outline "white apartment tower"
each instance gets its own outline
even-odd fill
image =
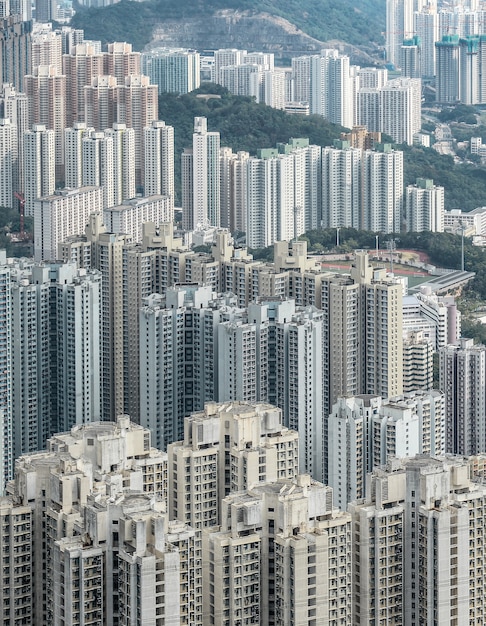
[[[368,497],[367,475],[376,468],[386,464],[391,457],[404,458],[418,454],[437,455],[445,453],[445,406],[443,394],[437,391],[419,392],[406,394],[393,398],[385,399],[372,395],[364,395],[341,397],[334,406],[329,417],[328,436],[329,453],[328,460],[329,485],[332,487],[336,503],[342,510],[346,510],[348,503]]]
[[[2,448],[2,480],[13,477],[13,461],[19,454],[44,448],[49,434],[73,424],[100,418],[99,340],[100,334],[100,279],[96,272],[78,271],[73,264],[38,265],[26,260],[6,259],[5,254],[0,262],[1,278],[1,299],[5,331],[2,342],[4,374],[2,378],[2,423],[5,430]],[[11,403],[11,394],[15,395],[15,403]]]
[[[354,603],[354,624],[380,620],[386,623],[423,624],[434,622],[452,624],[471,624],[483,621],[484,601],[482,570],[483,548],[480,536],[482,525],[478,520],[484,515],[485,490],[482,483],[471,481],[469,463],[461,458],[448,458],[417,456],[407,460],[390,462],[385,469],[376,469],[370,477],[370,490],[366,499],[351,504],[349,508],[352,518],[352,530],[355,534],[353,561],[359,572],[367,574],[356,577],[353,583]]]
[[[120,204],[122,201],[134,198],[136,194],[136,174],[135,163],[136,135],[135,130],[122,123],[114,123],[112,128],[105,129],[105,136],[111,137],[113,144],[114,184],[114,204]]]
[[[327,79],[326,83],[327,91],[325,111],[325,117],[332,123],[338,124],[346,128],[352,129],[354,122],[354,102],[352,82],[350,72],[349,57],[345,55],[341,55],[335,50],[326,50],[320,54],[326,53],[326,66]]]
[[[402,368],[403,364],[402,325],[402,285],[392,277],[387,277],[385,269],[374,269],[369,266],[367,251],[357,250],[355,254],[355,260],[351,270],[351,278],[360,285],[361,294],[362,320],[366,327],[360,329],[360,336],[364,337],[361,347],[363,393],[379,395],[383,397],[393,397],[401,394],[403,389]]]
[[[390,233],[399,232],[401,223],[404,193],[403,184],[403,152],[392,150],[390,145],[384,144],[381,149],[372,151],[368,150],[363,152],[363,187],[365,195],[363,199],[363,215],[362,228],[375,232]]]
[[[167,196],[157,196],[136,197],[128,200],[124,200],[122,204],[108,208],[103,211],[103,220],[108,232],[127,235],[133,244],[141,243],[143,238],[143,224],[150,222],[158,225],[164,223],[173,223],[174,217],[174,212],[170,200]]]
[[[181,569],[190,580],[195,574],[182,563],[179,549],[169,543],[172,532],[165,509],[167,482],[167,455],[151,447],[150,433],[123,416],[115,422],[100,422],[76,426],[69,432],[55,436],[48,443],[47,451],[21,457],[17,463],[15,480],[9,484],[9,497],[1,500],[0,508],[3,522],[23,521],[23,532],[12,535],[3,534],[3,544],[10,554],[22,553],[24,594],[19,598],[32,624],[80,624],[102,621],[110,626],[128,620],[133,613],[140,614],[142,623],[156,623],[156,615],[168,624],[175,615],[178,624],[182,613],[190,607],[182,605]],[[193,563],[192,547],[186,542],[186,552]],[[183,539],[180,533],[175,539],[181,548]],[[7,605],[3,598],[2,615]],[[165,585],[157,584],[162,576]]]
[[[388,82],[388,71],[386,68],[368,67],[363,68],[358,68],[357,75],[359,79],[359,84],[360,88],[369,89],[377,89],[382,87]]]
[[[480,86],[482,70],[480,66],[481,57],[479,53],[479,37],[469,36],[470,37],[461,38],[459,42],[459,98],[461,102],[466,105],[474,105],[480,102]]]
[[[28,100],[26,94],[17,92],[11,84],[3,84],[0,100],[1,117],[9,119],[11,124],[16,128],[16,135],[12,149],[12,185],[13,191],[24,192],[24,133],[29,129],[29,121]]]
[[[421,129],[421,80],[416,78],[402,78],[389,81],[380,90],[380,131],[390,135],[396,143],[402,143],[413,144],[413,136]]]
[[[135,183],[135,162],[134,158],[135,144],[135,133],[133,129],[127,129],[124,124],[114,124],[112,129],[107,129],[103,132],[97,132],[92,128],[87,128],[85,123],[78,123],[71,129],[66,129],[65,136],[66,164],[66,187],[75,188],[85,186],[100,186],[103,190],[103,207],[108,208],[121,204],[124,200],[134,198],[136,194]]]
[[[412,78],[421,78],[422,74],[421,67],[421,41],[415,36],[410,39],[404,40],[401,49],[401,59],[400,63],[402,76]]]
[[[107,136],[102,132],[93,132],[83,138],[82,143],[82,176],[84,185],[101,188],[103,195],[102,208],[115,206],[114,181],[114,158],[113,141],[111,137]]]
[[[13,192],[18,190],[14,188],[14,168],[17,164],[16,160],[17,146],[17,129],[8,118],[0,118],[0,206],[7,208],[12,208],[14,204],[14,199]]]
[[[221,77],[221,67],[240,65],[244,62],[244,59],[247,54],[247,50],[231,49],[219,49],[214,51],[214,72],[213,81],[220,85]]]
[[[213,326],[219,315],[217,310],[214,314],[208,305],[215,296],[209,287],[198,287],[194,285],[185,288],[168,290],[165,303],[161,296],[154,295],[146,299],[140,313],[140,421],[152,431],[158,446],[165,450],[169,443],[182,437],[183,418],[195,410],[200,410],[214,395],[214,371]]]
[[[435,347],[431,339],[426,337],[422,331],[413,331],[406,334],[403,343],[403,389],[404,393],[416,390],[425,390],[432,389],[433,385],[433,371]]]
[[[3,494],[5,482],[13,476],[14,457],[12,443],[13,430],[12,365],[11,342],[12,337],[11,322],[11,276],[10,271],[6,264],[6,254],[5,250],[0,250],[0,320],[3,330],[0,336],[0,366],[4,373],[0,379],[0,409],[2,440],[0,448],[0,489]]]
[[[362,150],[350,147],[350,143],[345,141],[335,141],[335,147],[322,147],[322,225],[326,228],[346,227],[359,228],[361,220],[361,206],[362,190],[361,186]]]
[[[101,222],[101,212],[89,215],[86,231],[87,238],[91,243],[91,266],[99,270],[102,275],[102,300],[103,304],[102,327],[103,336],[102,347],[102,413],[103,419],[114,419],[124,411],[124,372],[126,367],[124,348],[125,344],[123,275],[123,259],[124,247],[129,241],[129,236],[107,233]]]
[[[351,598],[348,592],[348,583],[351,571],[350,548],[350,516],[332,507],[332,489],[312,480],[306,475],[298,475],[295,480],[282,480],[272,483],[266,483],[247,489],[244,493],[229,495],[222,503],[222,522],[220,527],[205,534],[203,554],[208,572],[214,572],[214,582],[208,575],[205,579],[204,612],[211,619],[225,626],[231,626],[247,614],[250,620],[258,619],[260,623],[283,626],[297,625],[302,626],[317,623],[318,616],[327,623],[351,624]],[[240,576],[240,562],[249,565],[250,576]],[[226,608],[228,598],[230,610]]]
[[[200,85],[200,55],[198,51],[178,48],[156,48],[148,52],[143,52],[141,60],[143,74],[149,76],[151,83],[157,85],[159,95],[166,93],[172,93],[185,94],[197,89]]]
[[[311,97],[311,56],[292,57],[292,100],[295,102],[310,103]]]
[[[194,129],[191,161],[188,167],[183,167],[182,172],[183,202],[183,212],[186,228],[194,229],[199,225],[205,225],[220,226],[220,136],[218,132],[207,132],[207,119],[203,117],[196,117],[194,121]]]
[[[101,212],[103,207],[102,189],[98,187],[82,187],[77,189],[67,189],[59,190],[56,194],[40,198],[34,201],[33,205],[34,227],[34,257],[36,261],[49,260],[57,260],[59,244],[71,236],[83,234],[91,214]]]
[[[421,76],[424,78],[430,78],[436,75],[436,53],[435,42],[440,41],[438,26],[438,16],[436,11],[430,5],[424,8],[419,12],[414,12],[414,30],[421,43]]]
[[[266,247],[279,239],[277,234],[278,206],[278,161],[274,158],[265,158],[266,154],[260,153],[260,158],[250,157],[247,162],[247,172],[245,193],[247,198],[246,215],[246,223],[247,243],[249,247]]]
[[[100,420],[100,410],[100,310],[101,278],[96,271],[76,270],[74,264],[64,265],[32,264],[24,265],[10,261],[9,265],[11,284],[11,328],[16,340],[11,347],[12,363],[12,387],[16,400],[13,406],[13,450],[15,456],[44,448],[48,437],[53,433],[79,423]]]
[[[146,196],[155,195],[163,195],[169,198],[173,207],[174,201],[174,128],[165,124],[163,121],[154,121],[151,126],[144,128],[144,149],[145,153],[144,160],[145,164],[144,173],[144,193]]]
[[[469,455],[483,452],[486,448],[486,393],[485,389],[486,373],[486,348],[481,345],[474,345],[473,340],[461,338],[458,344],[447,346],[439,350],[439,387],[445,393],[447,416],[446,451],[458,454]]]
[[[330,49],[323,49],[319,55],[297,57],[292,60],[292,67],[293,101],[310,103],[310,113],[320,115],[331,122],[350,128],[354,125],[354,102],[351,76],[348,56],[339,54],[338,50]]]
[[[412,232],[430,231],[431,232],[444,232],[444,188],[440,186],[435,186],[431,179],[418,178],[415,185],[409,185],[406,189],[406,210],[405,215],[407,231]]]
[[[55,135],[53,130],[48,130],[45,125],[34,125],[32,129],[24,134],[24,172],[29,172],[29,176],[25,177],[24,185],[25,205],[25,216],[33,216],[34,212],[34,201],[40,198],[52,195],[55,189]]]
[[[222,499],[231,492],[247,490],[261,482],[296,478],[298,471],[298,434],[282,426],[281,411],[272,405],[260,403],[254,404],[233,402],[220,404],[208,403],[202,413],[195,413],[185,420],[183,441],[172,443],[168,449],[168,462],[172,469],[169,479],[169,513],[192,527],[196,532],[196,560],[204,557],[203,541],[203,531],[222,522]],[[197,611],[207,600],[203,586],[208,580],[199,569],[194,582],[194,604]]]
[[[386,60],[394,65],[398,66],[400,62],[400,48],[404,39],[409,39],[413,34],[413,24],[414,0],[386,0],[386,44]]]
[[[64,138],[64,147],[66,163],[65,164],[65,186],[69,188],[77,188],[83,186],[83,139],[89,136],[94,132],[94,128],[88,128],[84,122],[76,122],[73,127],[65,129]]]
[[[278,144],[277,149],[266,149],[257,151],[257,157],[252,157],[246,160],[246,170],[244,194],[243,199],[246,199],[246,224],[247,242],[250,247],[265,247],[277,241],[292,241],[313,225],[318,226],[320,221],[321,187],[321,150],[316,146],[309,145],[307,139],[294,138],[287,144]]]

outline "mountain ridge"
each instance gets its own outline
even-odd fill
[[[155,32],[164,35],[158,39],[168,39],[168,34],[171,30],[176,32],[169,44],[183,47],[198,47],[188,41],[192,38],[201,39],[197,32],[206,33],[207,39],[216,45],[206,45],[202,48],[214,48],[225,47],[224,42],[220,43],[212,36],[215,24],[226,22],[233,31],[232,35],[233,47],[246,47],[238,42],[251,39],[243,27],[256,21],[260,23],[261,37],[255,37],[255,44],[251,49],[260,49],[265,42],[265,30],[272,21],[274,29],[279,24],[284,34],[295,28],[294,37],[308,41],[307,47],[301,48],[304,53],[317,49],[330,40],[335,40],[356,46],[376,56],[377,52],[383,44],[384,1],[363,0],[358,8],[352,0],[343,0],[338,6],[330,0],[211,0],[204,2],[199,0],[195,2],[170,0],[148,0],[144,2],[132,2],[128,0],[122,0],[117,4],[97,9],[84,9],[78,5],[76,14],[70,24],[76,28],[84,28],[86,39],[100,39],[104,42],[119,40],[131,42],[136,50],[141,50],[153,42]]]

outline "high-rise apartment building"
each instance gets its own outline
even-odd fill
[[[34,71],[34,75],[26,75],[24,81],[24,89],[29,101],[29,126],[42,124],[48,129],[54,130],[55,135],[55,165],[61,167],[64,163],[64,130],[66,126],[66,77],[58,72],[54,66],[38,66]],[[58,178],[62,175],[62,171],[58,169]]]
[[[97,132],[102,132],[107,128],[111,128],[115,122],[120,121],[117,117],[117,109],[118,87],[117,81],[114,76],[104,75],[97,75],[92,78],[90,83],[84,87],[84,121],[88,127],[93,127]],[[126,127],[131,127],[128,123]]]
[[[124,379],[125,361],[124,347],[125,339],[125,332],[123,320],[124,315],[123,270],[123,246],[131,241],[127,235],[118,235],[106,232],[101,219],[101,211],[92,214],[88,218],[89,225],[86,229],[86,238],[91,243],[90,260],[91,266],[99,270],[102,276],[102,300],[103,304],[102,325],[103,338],[102,343],[102,413],[103,419],[114,419],[124,411]]]
[[[413,144],[413,136],[421,129],[421,106],[422,92],[420,79],[413,78],[404,78],[388,81],[386,85],[380,89],[380,131],[391,136],[396,143],[402,143]]]
[[[6,479],[12,478],[14,460],[12,440],[13,432],[13,414],[12,379],[11,374],[12,363],[11,342],[12,338],[11,319],[11,275],[6,263],[6,254],[5,250],[0,250],[0,320],[3,331],[0,335],[0,364],[3,373],[0,379],[0,409],[2,440],[2,445],[0,449],[0,486],[2,494]]]
[[[125,78],[133,75],[138,76],[141,74],[141,53],[133,51],[131,44],[124,42],[116,42],[108,44],[106,53],[103,53],[104,67],[103,75],[115,76],[118,84],[122,86],[126,84]]]
[[[433,388],[433,371],[435,347],[430,338],[424,336],[423,331],[413,331],[406,334],[403,343],[403,390],[405,393],[417,390],[428,390]]]
[[[134,198],[136,194],[135,179],[135,139],[136,137],[134,128],[127,128],[126,124],[118,123],[114,123],[112,128],[105,129],[104,134],[107,139],[111,140],[113,148],[113,204],[115,205],[125,200]],[[107,202],[104,206],[110,206]],[[86,163],[83,164],[86,170]]]
[[[26,619],[35,624],[51,624],[69,621],[73,626],[92,621],[103,621],[110,625],[129,620],[134,611],[146,625],[169,616],[182,621],[180,615],[190,608],[186,605],[181,606],[182,574],[192,580],[193,570],[182,563],[179,551],[168,542],[172,533],[183,554],[193,563],[189,532],[185,538],[180,525],[169,526],[164,507],[167,490],[167,455],[151,447],[150,433],[123,416],[116,422],[100,422],[76,426],[69,432],[55,436],[48,443],[47,451],[21,457],[17,462],[15,479],[9,486],[9,497],[1,500],[2,521],[15,524],[19,533],[2,535],[2,543],[12,557],[6,566],[15,578],[14,555],[21,552],[22,574],[23,592],[18,596]],[[2,616],[12,623],[14,609],[8,604],[9,596],[3,596]],[[160,577],[164,577],[165,585],[159,585]]]
[[[58,74],[63,75],[62,56],[62,39],[60,31],[53,31],[51,24],[42,24],[37,21],[34,24],[32,36],[32,66],[33,72],[39,66],[54,66]]]
[[[141,70],[143,74],[149,76],[151,83],[157,85],[159,95],[166,93],[172,93],[185,94],[195,90],[200,86],[200,54],[195,50],[191,50],[179,48],[156,48],[148,52],[142,53],[141,64]]]
[[[482,570],[483,548],[480,536],[482,525],[479,521],[484,514],[485,489],[482,483],[471,481],[468,461],[460,458],[436,458],[419,456],[407,460],[390,462],[386,468],[375,470],[370,479],[370,490],[367,499],[350,504],[349,511],[352,517],[353,547],[353,563],[360,575],[352,581],[355,600],[353,620],[355,624],[375,622],[413,624],[431,622],[458,624],[472,624],[482,620],[484,605]]]
[[[194,121],[194,128],[192,152],[187,152],[182,157],[182,203],[184,227],[189,230],[193,230],[199,225],[207,225],[220,226],[220,137],[219,132],[208,132],[206,117],[196,117]]]
[[[421,41],[416,35],[410,39],[404,40],[401,49],[401,59],[400,64],[402,76],[410,78],[421,78],[422,74],[421,65]]]
[[[482,72],[480,65],[482,59],[480,53],[480,38],[477,36],[468,36],[459,40],[459,98],[462,104],[473,105],[483,101],[480,98],[481,84],[483,81],[481,76]]]
[[[382,466],[392,457],[402,458],[422,454],[431,456],[445,454],[445,407],[443,394],[437,391],[420,392],[406,394],[395,398],[383,399],[379,396],[367,395],[340,397],[333,407],[328,424],[328,445],[329,455],[327,459],[329,483],[333,490],[336,503],[343,511],[349,502],[360,500],[369,495],[367,481],[367,475],[376,468]]]
[[[14,205],[14,199],[13,192],[18,190],[14,188],[14,168],[16,164],[15,158],[17,151],[17,129],[8,118],[0,118],[0,206],[11,209]]]
[[[259,150],[256,157],[248,158],[245,163],[245,186],[242,190],[245,202],[247,243],[250,247],[265,247],[277,241],[291,241],[313,226],[317,227],[320,223],[321,185],[321,150],[316,146],[309,145],[308,139],[293,138],[288,144],[278,144],[276,149]]]
[[[32,26],[31,15],[22,15],[20,11],[12,11],[12,14],[3,16],[1,23],[0,34],[0,84],[8,83],[13,85],[16,90],[20,92],[24,90],[24,77],[32,73],[32,54],[31,50],[32,38]],[[31,7],[29,3],[25,3],[26,9]]]
[[[310,473],[317,479],[323,479],[324,414],[323,409],[323,314],[312,307],[297,310],[293,301],[272,302],[248,305],[248,311],[237,309],[234,299],[219,297],[207,287],[187,286],[167,290],[165,301],[156,294],[145,299],[140,315],[140,421],[151,429],[161,448],[182,435],[183,418],[192,411],[201,409],[208,400],[249,402],[268,401],[281,408],[285,425],[302,433],[300,441],[300,470]]]
[[[375,150],[365,150],[350,147],[350,141],[336,139],[334,147],[322,148],[321,224],[325,227],[352,227],[384,232],[399,232],[403,205],[403,152],[391,150],[391,146],[378,144]]]
[[[402,216],[404,191],[403,186],[403,152],[391,149],[390,145],[384,144],[382,147],[378,146],[376,150],[363,152],[363,187],[365,195],[363,199],[363,215],[362,228],[375,232],[391,233],[400,231],[401,220]]]
[[[23,142],[23,149],[24,161],[23,168],[24,172],[30,174],[25,176],[24,181],[25,211],[26,216],[33,216],[34,212],[34,201],[42,197],[46,197],[52,195],[55,189],[55,134],[53,130],[47,129],[45,125],[34,125],[31,130],[25,132]]]
[[[28,100],[26,94],[17,92],[11,84],[4,84],[0,96],[0,103],[1,117],[8,118],[16,130],[16,136],[12,145],[12,186],[13,192],[24,192],[24,133],[29,129],[28,106]]]
[[[52,264],[39,265],[23,260],[6,259],[5,254],[1,260],[2,291],[1,304],[5,322],[3,348],[5,352],[2,397],[3,424],[5,428],[3,447],[2,488],[6,478],[12,478],[14,459],[20,454],[44,448],[48,436],[57,431],[85,421],[98,420],[100,416],[100,341],[100,277],[96,272],[76,269],[74,265]],[[14,395],[16,402],[9,402],[10,393]]]
[[[223,500],[221,526],[204,534],[203,556],[207,572],[213,572],[214,580],[208,575],[204,581],[204,613],[225,626],[233,623],[238,617],[271,625],[312,624],[321,619],[327,624],[351,624],[351,599],[348,589],[351,571],[350,548],[350,515],[333,508],[331,489],[313,481],[307,475],[298,475],[295,480],[281,480],[271,483],[267,482],[247,489],[243,494],[231,494]]]
[[[414,0],[387,0],[386,5],[386,42],[385,44],[387,61],[399,67],[400,59],[400,51],[403,40],[408,39],[413,35],[413,13],[416,8]]]
[[[157,224],[163,223],[172,222],[174,218],[174,211],[169,199],[165,196],[155,195],[134,198],[125,200],[121,204],[107,208],[103,212],[103,221],[108,231],[115,234],[126,234],[132,243],[141,243],[143,235],[142,224],[149,222]]]
[[[447,452],[466,455],[476,454],[486,449],[486,394],[485,390],[486,372],[486,348],[481,345],[474,345],[474,340],[461,338],[458,344],[447,346],[439,350],[439,388],[445,393],[447,417],[446,448]]]
[[[84,122],[76,122],[73,127],[65,129],[64,137],[65,167],[65,186],[69,188],[77,188],[83,186],[83,139],[90,136],[94,132],[94,128],[88,128]]]
[[[220,163],[221,171],[221,226],[225,228],[229,228],[230,232],[238,231],[245,232],[247,220],[246,219],[246,197],[244,193],[246,177],[246,162],[250,156],[248,152],[241,151],[236,154],[229,148],[220,148],[221,159]]]
[[[415,295],[405,297],[403,303],[403,328],[406,333],[417,331],[422,332],[423,336],[431,342],[435,351],[458,342],[461,335],[461,314],[457,307],[454,296],[438,296],[429,292],[425,286]]]
[[[196,531],[195,548],[195,557],[202,565],[203,553],[203,531],[221,523],[221,500],[231,492],[247,490],[261,482],[295,478],[298,473],[298,434],[283,427],[280,410],[268,404],[237,403],[208,403],[203,412],[195,413],[185,420],[183,440],[170,445],[168,449],[168,461],[171,468],[169,479],[169,513],[172,518],[177,518],[189,525]],[[202,567],[195,575],[193,600],[196,611],[207,605],[203,590],[204,579]]]
[[[217,295],[208,287],[187,286],[187,287],[168,289],[165,303],[161,296],[153,295],[146,299],[140,313],[140,421],[153,432],[158,446],[166,450],[168,443],[182,438],[183,418],[192,412],[203,408],[204,403],[216,397],[217,355],[214,345],[214,327],[221,318],[232,319],[231,308],[226,314],[218,309],[224,309],[224,299],[216,306],[209,306]]]
[[[63,71],[66,77],[66,89],[67,99],[66,122],[67,127],[72,127],[75,123],[87,121],[85,111],[85,102],[84,87],[92,85],[92,80],[99,76],[104,76],[103,65],[103,54],[97,52],[92,44],[87,43],[80,43],[70,48],[69,52],[63,55]]]
[[[163,121],[153,121],[151,126],[144,128],[144,193],[146,196],[157,195],[162,195],[167,196],[173,207],[174,201],[174,127],[165,124]]]
[[[421,81],[417,78],[400,78],[388,81],[379,87],[361,87],[361,75],[358,72],[360,88],[356,91],[357,105],[356,118],[359,125],[366,126],[369,131],[386,133],[392,137],[396,143],[406,143],[412,146],[414,134],[421,129]],[[372,81],[366,81],[366,85]]]
[[[335,141],[335,146],[322,148],[322,225],[327,228],[346,227],[360,228],[362,207],[361,203],[362,195],[361,181],[362,177],[361,169],[362,165],[362,150],[355,148],[351,148],[349,142],[341,141]]]
[[[219,49],[214,51],[214,60],[213,79],[215,83],[220,84],[221,78],[221,68],[228,66],[232,66],[241,65],[244,61],[244,59],[247,54],[247,50],[231,49]]]
[[[115,121],[121,124],[125,124],[127,128],[133,128],[135,132],[135,181],[137,186],[142,185],[144,173],[144,129],[158,119],[158,99],[157,86],[151,84],[147,76],[131,74],[124,78],[124,84],[119,85],[117,92],[117,111]]]
[[[87,128],[85,123],[76,123],[73,128],[65,130],[66,170],[65,177],[66,187],[76,188],[82,186],[101,186],[103,190],[103,204],[105,208],[113,207],[128,199],[134,198],[136,194],[135,185],[135,164],[134,160],[135,142],[135,134],[133,129],[126,128],[125,124],[114,124],[112,129],[107,129],[103,132],[97,132],[92,128]]]
[[[436,53],[436,101],[443,104],[455,104],[459,101],[460,95],[460,85],[459,72],[460,66],[459,57],[460,53],[459,44],[459,35],[444,35],[441,40],[435,43]]]
[[[409,185],[406,189],[406,208],[405,215],[407,231],[414,232],[428,231],[433,232],[443,232],[444,228],[444,188],[440,186],[435,186],[431,179],[418,178],[415,185]]]
[[[34,257],[36,261],[48,260],[52,261],[57,259],[59,244],[71,236],[84,233],[89,217],[93,213],[100,213],[103,208],[102,188],[98,187],[82,187],[77,189],[63,189],[52,195],[36,199],[33,204],[34,230]]]
[[[436,73],[436,53],[435,42],[440,41],[438,22],[438,14],[431,4],[414,13],[414,31],[420,40],[420,65],[422,78],[432,78]]]
[[[319,55],[292,58],[292,66],[293,100],[297,102],[309,102],[311,113],[320,115],[331,122],[336,123],[348,128],[352,127],[354,123],[354,101],[351,75],[348,56],[339,54],[338,50],[330,49],[323,49]]]
[[[358,68],[357,75],[359,79],[359,84],[360,88],[364,88],[377,89],[383,87],[388,81],[388,71],[386,68],[368,67],[363,68]]]

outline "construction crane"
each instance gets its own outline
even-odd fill
[[[24,196],[22,192],[14,192],[14,196],[19,200],[20,224],[20,237],[22,240],[25,239],[25,230],[24,226],[25,218],[25,200]]]

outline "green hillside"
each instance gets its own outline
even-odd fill
[[[384,29],[385,0],[341,0],[337,2],[329,0],[150,0],[143,2],[123,1],[105,8],[95,9],[84,9],[78,5],[77,12],[72,21],[72,27],[83,28],[87,39],[103,40],[103,42],[120,41],[131,42],[135,49],[141,50],[151,39],[151,29],[154,24],[170,18],[182,19],[191,17],[206,16],[220,9],[230,9],[260,12],[266,12],[286,19],[311,36],[323,41],[337,39],[356,45],[365,45],[371,42],[381,43],[383,39],[381,33]]]

